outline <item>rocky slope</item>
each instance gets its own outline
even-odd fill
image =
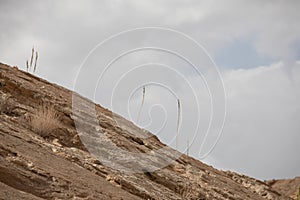
[[[288,179],[274,180],[266,181],[267,185],[268,184],[275,190],[292,198],[292,199],[296,199],[298,194],[299,196],[300,194],[300,177],[297,177],[293,179]],[[299,197],[300,199],[300,196]]]
[[[75,127],[74,119],[81,117],[72,113],[72,92],[64,88],[41,79],[30,74],[4,64],[0,64],[0,170],[0,199],[117,199],[239,199],[243,200],[248,199],[256,200],[263,199],[290,199],[277,192],[268,184],[236,173],[219,171],[197,160],[183,155],[169,165],[153,172],[135,173],[125,173],[106,166],[90,154],[82,143]],[[130,122],[116,115],[118,124],[112,118],[113,113],[95,104],[99,122],[108,138],[116,145],[130,152],[149,152],[165,147],[155,136],[136,127]],[[57,128],[47,134],[41,134],[35,131],[30,122],[40,104],[45,104],[53,106],[58,113],[61,123]],[[81,114],[85,119],[89,118],[90,113],[83,110]],[[108,149],[102,149],[102,153],[110,153]],[[147,167],[138,161],[136,162],[142,167]],[[148,135],[148,137],[137,137],[140,135]],[[96,126],[88,123],[89,127]]]

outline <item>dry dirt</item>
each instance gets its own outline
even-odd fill
[[[135,173],[124,173],[106,166],[100,161],[94,158],[86,149],[82,143],[75,128],[74,117],[72,110],[72,92],[60,86],[48,82],[30,74],[4,64],[0,64],[0,94],[1,100],[0,109],[0,199],[124,199],[132,200],[137,199],[236,199],[244,200],[249,199],[255,200],[264,199],[291,199],[283,194],[291,195],[289,191],[280,189],[274,184],[267,183],[242,175],[232,172],[223,172],[190,157],[183,155],[169,165],[153,172]],[[112,118],[113,113],[99,105],[95,105],[99,122],[110,140],[118,146],[127,151],[143,153],[156,150],[166,146],[159,141],[157,137],[136,127],[130,122],[116,115],[120,123],[116,124]],[[46,135],[41,135],[35,132],[29,122],[39,105],[45,104],[53,106],[60,116],[61,126]],[[90,113],[82,111],[82,115],[88,117]],[[138,137],[139,134],[150,136],[146,138]],[[144,168],[143,163],[137,160],[137,164]],[[102,149],[102,153],[107,153],[106,149]],[[86,124],[91,128],[94,124]]]

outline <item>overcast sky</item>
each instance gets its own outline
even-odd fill
[[[0,62],[15,65],[24,70],[26,61],[30,56],[32,45],[39,53],[37,75],[71,89],[79,83],[78,92],[94,100],[153,132],[164,142],[175,148],[174,135],[176,131],[177,109],[176,94],[182,101],[182,120],[180,130],[179,150],[183,152],[188,140],[192,145],[189,153],[196,158],[201,158],[218,137],[212,133],[212,140],[208,139],[201,155],[200,148],[205,136],[205,131],[209,126],[209,119],[213,115],[212,129],[219,129],[222,123],[224,99],[217,84],[212,84],[215,80],[209,78],[208,66],[213,68],[214,64],[210,60],[208,54],[216,64],[221,75],[216,82],[223,80],[226,97],[226,121],[221,137],[214,149],[203,161],[219,169],[232,170],[261,179],[286,178],[300,175],[300,60],[300,1],[240,1],[229,0],[225,1],[173,0],[162,1],[150,0],[65,1],[6,1],[0,0]],[[142,45],[166,43],[169,48],[179,47],[182,52],[201,58],[200,69],[207,80],[202,79],[191,66],[178,57],[166,52],[149,50],[130,53],[111,65],[104,77],[104,81],[91,86],[91,77],[98,78],[104,67],[105,59],[109,60],[119,52],[131,50],[134,42]],[[203,49],[197,50],[187,41],[178,36],[161,33],[135,33],[113,41],[104,50],[99,49],[82,67],[89,70],[80,71],[80,81],[75,79],[81,65],[92,49],[102,41],[119,32],[140,27],[163,27],[182,32],[203,45]],[[149,81],[160,82],[165,88],[153,85],[146,88],[146,96],[139,123],[136,117],[141,101],[141,84],[132,80],[148,79]],[[194,129],[197,123],[200,114],[199,130],[195,133]],[[145,64],[149,64],[134,71],[134,67]],[[113,80],[119,80],[121,87],[115,85],[119,82]],[[214,107],[213,112],[210,108],[212,102]],[[206,80],[210,90],[205,87]],[[87,68],[92,65],[97,68]],[[128,77],[129,72],[135,72]],[[116,90],[112,97],[114,86]]]

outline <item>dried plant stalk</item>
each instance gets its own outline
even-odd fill
[[[32,68],[33,60],[34,52],[34,48],[33,46],[32,51],[30,62],[30,70]]]
[[[189,156],[189,140],[187,140],[187,148],[186,153],[187,151],[186,155]]]
[[[38,57],[38,52],[36,52],[35,61],[34,67],[34,71],[33,72],[37,71],[36,70],[37,63]]]
[[[146,92],[145,87],[146,86],[143,86],[142,101],[140,107],[138,111],[137,120],[137,124],[139,122],[140,116],[141,111],[144,103],[145,95],[145,90]]]
[[[176,138],[176,150],[178,146],[178,142],[179,128],[180,124],[181,112],[181,108],[180,101],[181,100],[177,99],[178,110],[177,108],[178,111],[177,116],[177,123]]]
[[[26,61],[26,67],[27,73],[29,70],[29,64],[27,59]]]

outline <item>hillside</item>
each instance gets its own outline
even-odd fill
[[[271,186],[264,182],[232,172],[223,172],[190,157],[183,155],[167,167],[153,172],[135,173],[123,173],[106,166],[90,154],[82,143],[75,128],[74,117],[80,117],[72,114],[72,92],[62,87],[48,82],[42,79],[4,64],[0,64],[0,157],[0,199],[123,199],[133,200],[139,199],[238,199],[242,200],[249,199],[255,200],[268,199],[290,199],[276,191]],[[157,137],[146,131],[148,138],[141,138],[134,136],[129,132],[133,131],[137,134],[146,135],[145,131],[136,127],[130,122],[116,115],[120,119],[118,125],[112,118],[113,113],[99,105],[95,105],[99,122],[112,142],[123,149],[132,152],[138,152],[142,153],[159,149],[166,146],[159,141]],[[60,125],[52,131],[46,134],[42,134],[36,131],[30,122],[41,104],[52,105],[59,115]],[[88,120],[90,113],[82,111],[82,116]],[[139,163],[142,167],[143,163]]]
[[[293,179],[289,179],[273,180],[272,180],[266,182],[275,190],[292,198],[295,199],[297,198],[297,194],[299,192],[300,194],[300,177],[297,177]]]

